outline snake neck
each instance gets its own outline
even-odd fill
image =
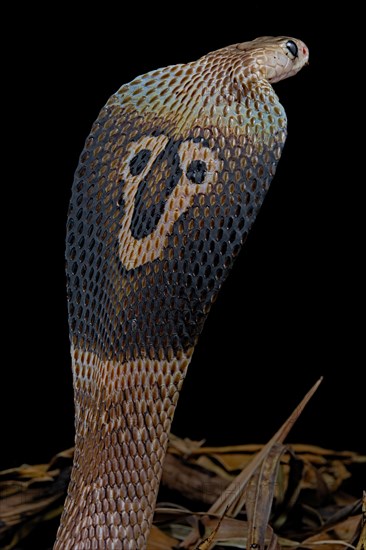
[[[192,128],[213,126],[227,130],[235,126],[245,128],[246,134],[255,140],[258,136],[267,143],[273,134],[273,121],[279,117],[281,129],[286,127],[286,115],[271,85],[259,69],[257,60],[251,52],[244,52],[235,45],[211,53],[194,62],[165,67],[138,77],[128,84],[122,86],[108,101],[107,107],[118,106],[127,111],[135,110],[147,120],[153,120],[157,115],[163,120],[169,120],[172,112],[174,112],[175,122],[172,133],[179,135],[189,132]],[[277,112],[272,113],[274,106]]]
[[[181,358],[170,361],[139,360],[123,363],[116,361],[102,361],[93,353],[73,350],[73,371],[75,391],[76,424],[75,450],[74,461],[68,493],[54,549],[59,550],[95,548],[118,548],[132,550],[145,549],[152,520],[170,428],[179,394],[190,359],[190,353]]]

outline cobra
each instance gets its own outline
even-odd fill
[[[263,201],[275,171],[286,137],[286,114],[270,84],[295,74],[308,62],[308,49],[301,40],[285,37],[263,37],[252,41],[233,45],[208,54],[196,61],[164,68],[146,74],[121,87],[110,99],[100,113],[87,140],[75,175],[67,225],[67,279],[69,320],[75,405],[75,452],[70,484],[54,549],[105,549],[144,550],[147,546],[170,428],[181,387],[196,343],[210,309],[244,242]]]

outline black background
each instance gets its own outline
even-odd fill
[[[49,460],[53,454],[73,444],[73,412],[64,273],[64,246],[66,215],[74,171],[85,140],[101,107],[120,85],[143,73],[165,65],[191,61],[214,49],[262,35],[287,35],[303,39],[310,49],[310,64],[296,76],[274,86],[288,114],[288,140],[273,184],[245,246],[210,315],[192,361],[175,416],[173,432],[181,436],[205,440],[211,444],[267,442],[317,378],[324,374],[324,382],[287,439],[292,442],[306,442],[339,449],[366,450],[363,430],[364,400],[364,346],[361,268],[364,252],[362,237],[362,155],[355,132],[360,116],[360,92],[355,88],[350,67],[355,49],[354,36],[344,11],[332,14],[332,24],[313,9],[300,14],[287,5],[269,7],[226,4],[219,6],[181,4],[149,11],[138,4],[127,12],[108,3],[93,11],[89,6],[80,17],[71,11],[23,12],[8,22],[14,33],[6,48],[10,55],[10,75],[4,86],[9,95],[3,104],[3,118],[9,118],[3,182],[11,197],[3,202],[4,237],[3,290],[2,448],[1,467]]]

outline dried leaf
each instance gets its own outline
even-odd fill
[[[227,545],[238,548],[246,548],[247,544],[247,522],[236,520],[231,518],[223,517],[218,520],[215,520],[216,526],[213,522],[213,520],[207,517],[206,522],[206,529],[211,531],[211,535],[196,547],[199,550],[209,550],[217,544]]]
[[[219,518],[214,528],[205,540],[204,540],[197,546],[197,550],[211,550],[215,544],[215,539],[224,518],[224,514],[221,518]]]
[[[304,465],[303,461],[298,458],[292,451],[292,449],[288,449],[289,461],[286,465],[279,469],[277,498],[278,506],[277,514],[273,521],[273,526],[276,528],[280,528],[287,520],[289,514],[294,507],[301,493]]]
[[[232,446],[203,446],[203,441],[196,442],[188,439],[180,440],[177,436],[170,434],[172,441],[169,442],[168,452],[171,454],[179,454],[187,458],[205,454],[213,456],[222,462],[224,467],[225,456],[242,456],[244,460],[249,460],[253,454],[258,452],[263,448],[263,444],[244,444]],[[337,451],[313,445],[305,444],[293,443],[291,447],[297,455],[301,455],[304,460],[308,460],[315,464],[324,464],[329,460],[339,458],[344,464],[359,463],[366,463],[366,456],[357,453],[352,451]]]
[[[342,450],[344,451],[338,451],[324,448],[319,446],[308,444],[294,444],[293,447],[296,453],[305,455],[308,454],[311,456],[317,455],[321,458],[330,456],[347,458],[347,457],[356,459],[360,456],[358,454],[352,451]]]
[[[281,550],[281,546],[279,540],[277,536],[273,531],[272,533],[272,537],[267,547],[267,550]],[[252,546],[248,545],[249,548]]]
[[[171,550],[176,547],[179,541],[160,530],[157,526],[153,525],[150,533],[147,548],[147,550]]]
[[[366,550],[366,493],[364,490],[363,494],[362,505],[362,532],[361,532],[359,541],[357,545],[357,549],[355,550]]]
[[[221,516],[225,510],[232,510],[234,509],[238,512],[237,502],[243,503],[243,493],[250,479],[257,469],[268,455],[275,444],[282,443],[306,405],[320,385],[322,378],[317,381],[317,382],[306,395],[287,420],[267,444],[259,452],[253,459],[230,484],[226,490],[224,498],[219,498],[210,508],[208,512],[211,515]],[[199,533],[193,531],[181,545],[184,548],[188,548],[194,544],[199,543],[200,539]]]
[[[205,455],[206,456],[201,456],[197,459],[196,464],[199,466],[203,467],[203,468],[216,474],[222,479],[224,479],[228,480],[228,482],[232,481],[233,477],[233,476],[229,474],[219,465],[212,460],[212,459]]]
[[[224,517],[219,520],[219,527],[217,518],[211,518],[207,515],[202,517],[201,522],[210,533],[215,531],[215,535],[212,542],[219,545],[228,546],[231,548],[248,548],[248,522],[234,518]],[[293,548],[299,545],[299,543],[282,538],[278,538],[273,532],[271,527],[267,526],[265,533],[265,544],[269,546],[267,550],[283,547]],[[195,550],[202,549],[199,545]]]
[[[236,471],[241,470],[249,463],[252,457],[250,455],[234,453],[222,453],[216,452],[218,453],[209,453],[213,458],[222,465],[226,472],[232,472]],[[260,445],[259,449],[262,447]]]
[[[356,516],[351,516],[339,523],[332,527],[332,530],[340,540],[343,540],[348,543],[353,544],[358,537],[361,529],[361,514]]]
[[[188,439],[190,438],[181,439],[174,435],[175,434],[170,434],[169,441],[169,449],[171,453],[175,451],[184,456],[189,456],[198,452],[205,441],[203,440],[199,441],[195,441]]]
[[[299,417],[306,405],[320,385],[322,377],[311,389],[306,395],[290,416],[268,443],[264,446],[247,466],[233,481],[226,491],[227,497],[224,501],[218,502],[211,506],[209,513],[221,514],[226,507],[230,509],[234,504],[235,500],[239,497],[244,488],[255,471],[269,453],[272,447],[277,443],[282,443],[296,421]]]
[[[275,486],[280,459],[285,449],[282,444],[274,444],[261,466],[252,477],[248,485],[246,493],[246,510],[249,523],[248,548],[259,548],[259,550],[264,550],[266,531],[271,510]],[[234,513],[236,516],[237,509]]]
[[[362,530],[358,545],[357,546],[356,550],[366,550],[366,525],[364,525]]]
[[[327,487],[330,492],[335,492],[339,488],[343,481],[350,477],[350,474],[343,463],[339,460],[333,460],[331,468],[321,469],[320,468],[320,472]]]
[[[169,454],[165,457],[162,481],[163,485],[174,490],[189,499],[210,505],[224,492],[226,487],[229,485],[229,481],[223,479],[217,475],[213,475],[211,471],[205,470],[201,467],[197,469],[195,461],[193,464],[188,461],[184,461],[181,457]]]
[[[343,505],[334,512],[325,522],[323,520],[323,530],[326,529],[328,530],[337,524],[342,522],[351,516],[355,516],[359,510],[361,502],[360,500],[353,500],[349,505]]]
[[[333,526],[330,532],[328,527],[301,542],[301,548],[305,549],[309,548],[311,549],[319,545],[321,545],[322,550],[343,550],[347,547],[355,549],[353,543],[360,529],[360,524],[361,516],[352,516]]]

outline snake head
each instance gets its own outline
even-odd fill
[[[254,73],[259,75],[270,83],[274,83],[294,75],[305,65],[308,63],[309,53],[307,46],[301,40],[289,37],[267,37],[258,38],[250,42],[241,43],[236,45],[237,49],[246,53],[245,58],[245,70],[246,74]]]

